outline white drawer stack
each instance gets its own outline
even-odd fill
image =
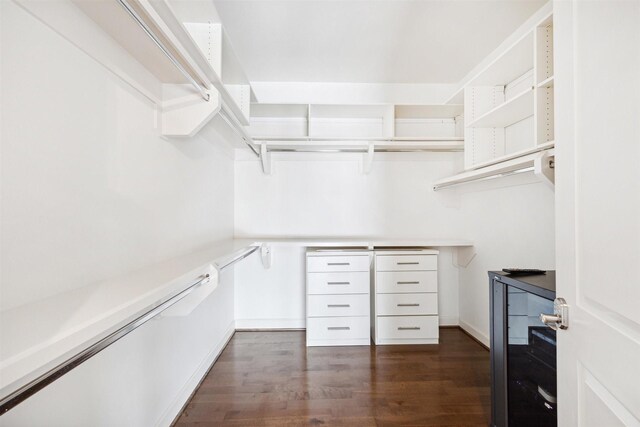
[[[437,268],[438,250],[425,250],[405,251],[395,250],[393,251],[376,251],[374,264],[375,280],[374,320],[372,324],[374,340],[377,345],[392,344],[437,344],[439,336]]]
[[[306,257],[307,273],[307,346],[370,345],[370,252],[363,250],[328,251],[324,250],[309,250]]]

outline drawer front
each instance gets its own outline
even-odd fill
[[[405,293],[428,292],[437,292],[437,271],[408,271],[404,272],[376,272],[376,293]]]
[[[367,255],[360,255],[356,256],[352,255],[347,255],[343,256],[307,256],[307,272],[368,272],[370,269],[370,257]]]
[[[370,288],[370,274],[367,272],[356,272],[350,273],[307,273],[307,294],[369,294]]]
[[[410,294],[404,294],[380,294],[376,295],[376,315],[438,315],[438,293]]]
[[[439,337],[438,324],[438,316],[405,316],[383,317],[381,316],[376,318],[378,331],[377,332],[379,338],[384,339],[436,339]]]
[[[376,257],[376,271],[426,271],[437,270],[437,255],[380,255]]]
[[[367,339],[370,335],[370,328],[369,317],[324,317],[320,318],[307,318],[307,340],[345,340],[363,338]]]
[[[352,316],[368,316],[370,311],[370,300],[368,294],[360,294],[348,295],[309,295],[307,301],[307,317]]]

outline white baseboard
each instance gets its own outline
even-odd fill
[[[459,326],[465,331],[482,343],[487,347],[490,347],[490,341],[489,337],[482,333],[472,326],[462,320],[459,320]]]
[[[177,416],[179,416],[194,392],[200,384],[207,372],[217,359],[233,336],[235,332],[234,322],[231,322],[228,327],[223,337],[214,347],[198,367],[197,369],[180,390],[170,406],[164,412],[156,426],[171,426]]]
[[[235,324],[236,330],[271,329],[306,329],[306,319],[236,319]]]
[[[456,316],[439,316],[439,326],[458,326],[459,324],[459,318]]]

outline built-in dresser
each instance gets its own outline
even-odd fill
[[[307,328],[306,332],[307,346],[370,345],[370,286],[371,252],[367,250],[331,250],[309,249],[306,254],[307,288]]]
[[[373,284],[372,312],[374,313],[371,326],[376,345],[393,344],[437,344],[439,337],[438,304],[438,281],[437,276],[438,250],[375,250],[374,265],[372,270]]]

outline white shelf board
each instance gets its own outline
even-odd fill
[[[251,118],[271,118],[275,119],[284,118],[304,118],[305,120],[308,118],[309,104],[273,104],[251,103]]]
[[[537,84],[538,89],[539,88],[546,88],[553,87],[554,85],[554,76],[550,76],[550,77]]]
[[[175,56],[184,68],[193,72],[195,79],[205,86],[209,83],[219,91],[223,102],[228,106],[232,113],[242,125],[249,125],[248,120],[226,88],[220,77],[211,66],[184,26],[174,14],[172,8],[165,0],[150,2],[130,1],[132,5],[148,26],[154,30],[155,34]],[[144,31],[117,2],[94,2],[75,1],[74,3],[88,16],[96,22],[108,35],[112,37],[162,83],[177,84],[189,83],[171,62],[160,50]]]
[[[439,180],[434,183],[434,190],[438,190],[460,184],[508,175],[520,171],[533,170],[535,160],[539,157],[541,152],[537,152],[505,161],[482,168],[463,172],[459,174]],[[546,150],[550,155],[554,155],[554,149]]]
[[[467,125],[466,127],[473,128],[503,128],[522,120],[534,114],[534,104],[533,102],[534,92],[531,87],[528,89],[489,111]]]
[[[435,118],[453,118],[463,114],[464,108],[463,104],[450,104],[448,105],[395,105],[395,119],[412,119]]]

